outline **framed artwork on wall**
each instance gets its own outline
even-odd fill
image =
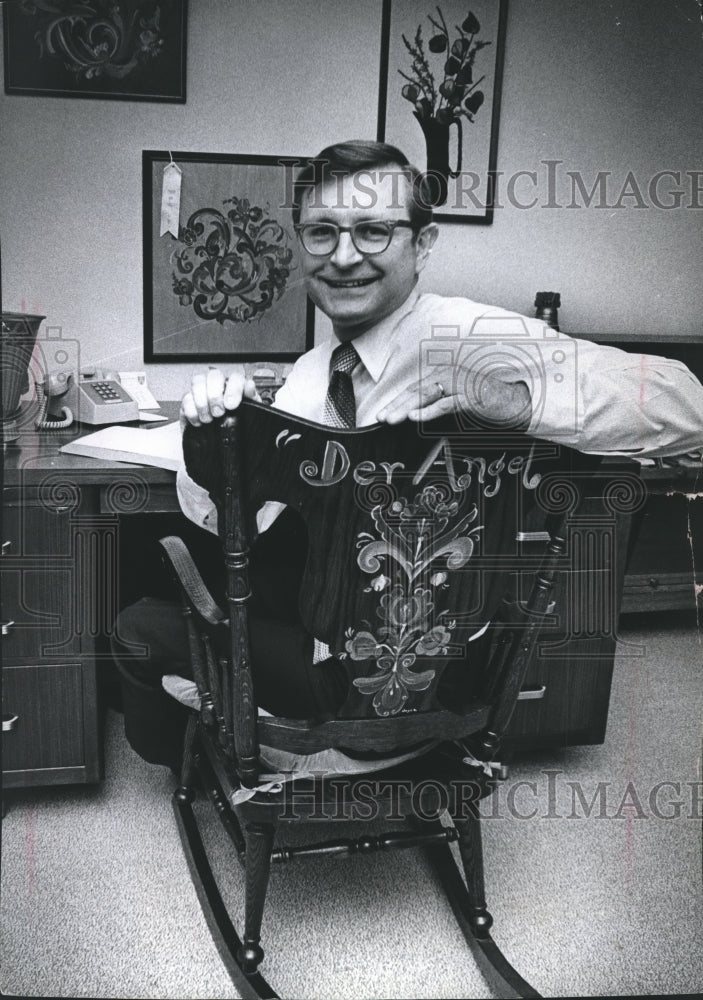
[[[293,361],[313,345],[314,306],[308,298],[300,270],[299,251],[291,216],[293,178],[305,162],[305,158],[156,151],[144,150],[143,155],[144,312],[145,361]]]
[[[415,165],[427,173],[426,200],[432,204],[437,220],[487,225],[493,222],[495,177],[508,0],[447,0],[436,6],[429,0],[383,0],[380,83],[377,138],[399,147]]]
[[[18,0],[3,5],[5,92],[9,94],[159,102],[186,103],[186,0],[62,0]]]

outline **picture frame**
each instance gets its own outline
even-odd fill
[[[109,0],[19,0],[3,4],[5,94],[155,102],[186,103],[187,0]]]
[[[305,158],[143,150],[144,357],[146,361],[294,361],[313,346],[314,305],[308,298],[300,267],[300,253],[291,218],[293,179],[306,162]],[[165,168],[177,177],[180,190],[173,231],[161,234],[165,192]]]
[[[489,225],[493,222],[501,96],[508,0],[445,0],[436,6],[431,0],[382,0],[381,57],[377,139],[399,147],[426,175],[425,199],[432,207],[437,221]]]

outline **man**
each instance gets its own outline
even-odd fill
[[[423,195],[422,177],[399,150],[380,143],[353,141],[328,147],[299,176],[295,184],[293,218],[300,243],[302,272],[310,298],[331,320],[335,338],[298,359],[276,399],[277,408],[333,427],[431,418],[458,408],[489,426],[510,426],[590,453],[644,456],[678,455],[703,445],[703,388],[681,363],[636,355],[557,335],[541,323],[464,299],[418,293],[417,283],[439,233]],[[271,711],[296,717],[333,713],[344,698],[344,675],[334,658],[314,663],[314,643],[297,618],[297,591],[306,543],[293,514],[269,503],[258,517],[259,536],[252,550],[252,661],[259,702]],[[145,759],[178,766],[183,724],[179,706],[160,690],[162,673],[189,673],[183,625],[174,605],[141,602],[121,614],[119,632],[125,640],[150,644],[150,659],[135,663],[116,656],[123,678],[126,731],[132,745]],[[198,426],[238,407],[243,397],[256,398],[255,384],[238,368],[227,379],[220,370],[195,376],[181,406],[182,421]],[[177,482],[182,509],[195,523],[216,532],[215,512],[206,494],[181,471]]]

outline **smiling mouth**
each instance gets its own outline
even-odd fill
[[[347,289],[365,287],[375,282],[378,279],[375,277],[362,279],[346,280],[326,278],[321,279],[328,285],[333,288],[340,289]]]

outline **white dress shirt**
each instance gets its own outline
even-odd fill
[[[413,292],[398,310],[353,340],[361,362],[352,374],[357,410],[357,426],[375,424],[378,412],[408,386],[430,373],[435,366],[457,365],[462,378],[479,377],[482,372],[527,385],[533,409],[528,434],[594,454],[649,458],[682,454],[703,447],[703,387],[682,363],[656,356],[636,354],[574,338],[550,329],[541,321],[464,299]],[[303,355],[295,364],[275,399],[275,408],[323,424],[331,355],[338,342],[334,337]],[[216,532],[216,515],[208,495],[180,469],[177,480],[179,500],[186,515],[199,525]],[[282,505],[267,504],[258,518],[260,532],[271,524]]]

